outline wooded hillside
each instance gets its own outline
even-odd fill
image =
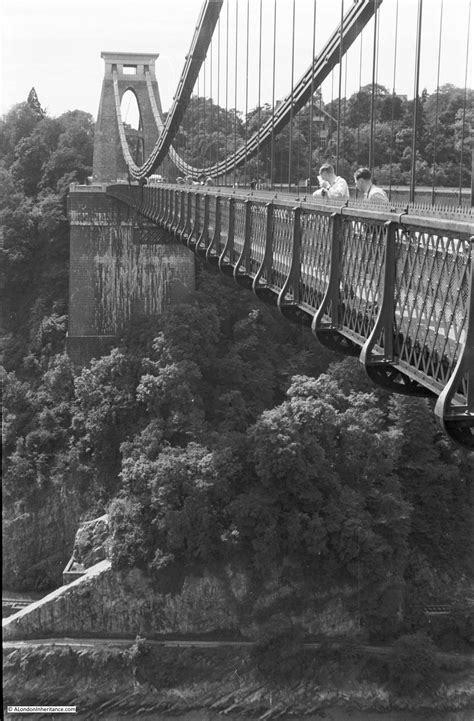
[[[346,583],[357,587],[361,621],[373,638],[391,638],[423,627],[422,606],[430,601],[465,599],[463,590],[472,574],[472,491],[474,456],[453,446],[436,428],[429,401],[391,395],[371,385],[356,360],[342,359],[319,347],[307,330],[290,325],[273,310],[219,276],[199,268],[196,294],[190,301],[170,308],[159,318],[136,317],[124,328],[117,348],[75,373],[64,351],[67,316],[68,228],[65,203],[69,182],[83,182],[91,170],[92,117],[76,110],[53,120],[27,103],[15,107],[0,123],[1,175],[0,221],[3,227],[6,307],[5,317],[4,474],[5,584],[18,588],[45,589],[57,583],[71,547],[62,547],[70,521],[110,512],[112,557],[115,568],[138,566],[152,576],[238,560],[244,563],[256,587],[270,577],[275,581],[275,614],[304,601],[305,589],[315,584]],[[59,550],[54,559],[34,538],[27,547],[18,542],[19,518],[30,524],[44,508],[51,519],[61,506],[61,524],[47,531]]]

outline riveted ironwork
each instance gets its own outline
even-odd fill
[[[185,206],[184,221],[182,231],[180,237],[180,241],[185,244],[189,235],[191,231],[192,219],[191,211],[192,201],[192,193],[188,191],[185,195]]]
[[[293,232],[291,262],[286,278],[283,283],[277,300],[278,308],[282,314],[292,320],[300,319],[309,322],[311,317],[305,312],[303,312],[299,304],[300,302],[299,292],[300,288],[301,264],[301,217],[302,211],[301,207],[297,207],[292,210],[294,215],[293,222]],[[286,260],[285,254],[282,254],[282,260]],[[281,272],[284,272],[282,267]]]
[[[167,211],[165,214],[164,221],[163,219],[162,223],[166,230],[170,227],[170,219],[172,216],[172,193],[171,188],[166,188],[164,192],[165,192],[165,203],[167,207]]]
[[[198,237],[199,231],[199,214],[200,194],[196,192],[190,192],[191,201],[190,208],[191,221],[191,225],[189,234],[187,240],[187,244],[188,248],[194,250],[195,245]]]
[[[151,210],[152,216],[155,222],[158,222],[160,211],[160,196],[158,188],[147,188],[146,193],[151,196]]]
[[[146,188],[145,191],[146,195],[149,200],[150,204],[150,211],[154,222],[158,223],[158,220],[160,212],[160,201],[158,192],[158,188]]]
[[[145,188],[144,190],[147,200],[149,204],[149,208],[150,214],[154,222],[159,223],[159,219],[161,212],[161,206],[160,201],[159,192],[158,188]]]
[[[295,208],[291,207],[287,208],[277,207],[274,209],[273,238],[273,242],[272,246],[273,252],[272,261],[270,267],[266,268],[266,281],[271,288],[279,294],[291,269],[291,260],[293,253],[293,246],[295,231]]]
[[[473,276],[474,256],[474,236],[470,240],[469,266],[470,271],[467,283],[468,289],[468,295],[466,303],[467,308],[465,324],[465,333],[462,348],[460,348],[457,362],[453,372],[436,402],[435,413],[440,424],[453,440],[470,448],[474,448],[474,381],[473,377],[474,361],[474,280]]]
[[[405,211],[401,214],[386,206],[337,207],[329,204],[302,203],[296,208],[289,202],[268,203],[266,199],[253,196],[251,200],[235,194],[208,194],[200,201],[201,191],[171,188],[146,189],[124,184],[108,187],[107,192],[134,209],[129,219],[137,239],[147,226],[138,217],[144,217],[171,231],[181,240],[216,262],[222,272],[252,286],[257,294],[272,302],[276,299],[282,312],[293,320],[312,317],[312,331],[323,344],[346,353],[358,353],[371,378],[380,384],[403,393],[439,396],[435,411],[445,431],[465,445],[472,444],[474,416],[473,379],[474,350],[472,272],[472,223],[462,214],[446,217],[416,217]]]
[[[175,223],[175,219],[177,210],[178,200],[178,195],[176,189],[172,187],[170,201],[171,205],[171,212],[168,221],[168,229],[170,233]]]
[[[281,310],[282,303],[291,304],[299,303],[299,282],[301,267],[301,207],[293,208],[293,233],[291,246],[288,250],[284,245],[280,250],[279,256],[274,265],[279,266],[278,273],[284,278],[278,298],[278,304]],[[288,265],[289,256],[291,259]],[[289,249],[290,255],[287,253]]]
[[[256,295],[261,296],[268,287],[268,280],[273,258],[274,217],[274,206],[271,202],[266,204],[265,211],[264,242],[258,242],[255,247],[252,242],[253,253],[253,268],[256,268],[252,288]]]
[[[342,327],[342,317],[344,313],[344,305],[341,301],[341,294],[340,290],[343,242],[343,232],[342,215],[341,212],[331,214],[331,254],[328,285],[320,305],[313,318],[311,326],[313,333],[322,344],[334,350],[357,356],[359,350],[356,344],[349,334],[340,332]]]
[[[181,195],[177,189],[175,192],[175,198],[174,209],[175,207],[173,222],[170,232],[177,236],[180,225],[181,214],[182,208],[181,202],[182,194]]]
[[[179,222],[177,230],[177,237],[180,238],[183,231],[186,225],[186,205],[187,197],[186,193],[180,193],[180,203]]]
[[[297,291],[298,302],[303,309],[313,315],[321,305],[329,284],[332,247],[332,236],[330,228],[331,222],[331,214],[312,211],[305,211],[301,216],[301,231],[300,272],[299,285]]]
[[[394,342],[395,282],[396,259],[395,236],[397,224],[389,220],[384,227],[386,231],[383,235],[383,242],[381,246],[383,257],[381,267],[384,276],[379,276],[373,290],[373,296],[374,309],[378,309],[378,314],[374,324],[362,349],[361,360],[366,366],[376,364],[384,364],[394,362]]]
[[[432,386],[442,389],[453,371],[465,340],[468,298],[468,277],[471,273],[469,241],[448,233],[427,231],[415,226],[406,226],[398,231],[396,286],[396,351],[398,365],[414,378],[431,378]]]
[[[163,199],[163,203],[165,208],[160,222],[161,225],[166,228],[167,223],[170,211],[169,202],[169,188],[162,188]]]
[[[209,203],[210,199],[207,193],[204,197],[204,208],[202,217],[202,221],[200,225],[200,233],[198,238],[196,242],[195,249],[196,254],[204,256],[207,248],[209,235],[208,233],[209,229]],[[198,215],[201,221],[201,214]]]
[[[246,201],[240,198],[236,198],[234,209],[235,214],[234,225],[234,235],[232,252],[230,256],[230,261],[234,266],[238,262],[243,250],[245,241],[245,232],[247,220],[247,210]]]
[[[360,221],[342,217],[342,251],[340,261],[340,282],[338,320],[342,332],[356,342],[363,343],[373,330],[381,298],[378,294],[381,286],[381,277],[385,250],[387,229],[384,223]]]
[[[234,253],[233,247],[234,243],[235,227],[235,207],[236,201],[234,197],[230,197],[228,204],[228,216],[227,237],[225,240],[225,244],[219,259],[219,268],[225,275],[233,275],[233,265],[231,261]]]
[[[172,224],[173,217],[174,213],[174,193],[172,188],[169,188],[167,194],[168,212],[165,219],[164,226],[167,231],[170,231]]]
[[[245,287],[251,287],[251,279],[249,275],[250,243],[251,245],[252,234],[253,228],[252,201],[247,199],[244,204],[245,211],[244,232],[244,239],[239,256],[234,264],[234,278],[237,282]],[[235,242],[234,244],[234,251],[235,249]]]
[[[339,319],[339,292],[340,270],[340,262],[342,235],[341,231],[342,219],[340,215],[334,213],[331,217],[331,225],[330,229],[331,241],[330,259],[328,273],[328,279],[323,298],[315,314],[312,325],[312,330],[316,335],[319,331],[337,328]]]
[[[219,195],[215,196],[214,209],[214,224],[213,228],[211,220],[209,232],[211,240],[207,247],[206,254],[206,260],[210,263],[218,263],[220,243],[222,209],[222,199]]]
[[[156,222],[156,218],[155,207],[156,209],[155,196],[150,192],[150,188],[145,187],[143,190],[143,211],[142,211],[147,218]]]
[[[248,259],[248,274],[254,279],[260,267],[265,254],[265,250],[267,243],[268,217],[268,204],[264,205],[252,202],[251,207],[251,244]]]
[[[207,249],[213,238],[214,237],[216,220],[217,204],[217,196],[213,195],[209,195],[208,217],[207,228],[208,238],[208,242],[206,246],[206,256],[207,254]]]
[[[158,192],[160,201],[161,208],[160,209],[160,213],[158,219],[158,223],[163,226],[167,211],[166,203],[165,190],[164,188],[160,187]]]
[[[230,213],[231,199],[228,197],[223,197],[220,201],[219,208],[220,206],[220,233],[218,237],[218,243],[216,250],[219,257],[220,257],[226,247],[228,241],[230,222]]]
[[[373,287],[374,297],[374,310],[379,309],[375,322],[367,340],[362,349],[360,358],[369,376],[375,382],[393,391],[413,395],[429,396],[433,394],[431,390],[421,385],[401,371],[395,363],[394,334],[396,259],[396,236],[397,224],[393,221],[386,221],[383,248],[383,277],[374,278],[375,282]]]

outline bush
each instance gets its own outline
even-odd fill
[[[391,658],[388,663],[389,679],[394,690],[401,695],[410,695],[417,691],[429,691],[437,686],[439,679],[439,662],[437,658],[437,650],[431,639],[425,633],[416,633],[402,636],[395,642]]]
[[[294,625],[291,621],[280,613],[271,617],[260,629],[256,643],[252,649],[251,656],[258,674],[266,681],[276,684],[280,684],[290,681],[295,678],[302,678],[305,670],[304,632],[302,628]]]
[[[439,647],[445,650],[464,651],[468,652],[473,649],[474,641],[474,620],[471,606],[459,604],[453,607],[449,614],[432,620],[430,624],[430,634]]]
[[[125,569],[135,566],[141,568],[145,566],[149,551],[146,535],[144,530],[140,523],[141,519],[141,508],[138,503],[134,503],[128,499],[116,498],[111,503],[109,509],[110,539],[110,557],[113,569]]]

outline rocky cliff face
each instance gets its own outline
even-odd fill
[[[4,511],[2,532],[3,542],[3,582],[5,587],[18,590],[48,590],[61,584],[63,570],[70,555],[78,523],[83,510],[77,497],[63,489],[53,489],[45,496],[41,507],[12,508]]]
[[[76,534],[72,556],[63,572],[63,583],[65,585],[84,574],[87,569],[108,557],[109,545],[109,534],[108,517],[105,513],[103,516],[81,524]]]

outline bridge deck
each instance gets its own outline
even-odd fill
[[[473,383],[474,351],[472,265],[474,227],[469,217],[453,212],[452,217],[418,216],[388,206],[340,205],[272,196],[268,193],[250,195],[244,192],[170,185],[148,187],[120,184],[107,187],[107,193],[137,210],[138,215],[152,221],[257,295],[276,304],[286,317],[310,325],[317,338],[326,345],[359,355],[369,374],[377,381],[400,392],[439,397],[436,412],[448,432],[462,442],[473,443],[474,399]]]

